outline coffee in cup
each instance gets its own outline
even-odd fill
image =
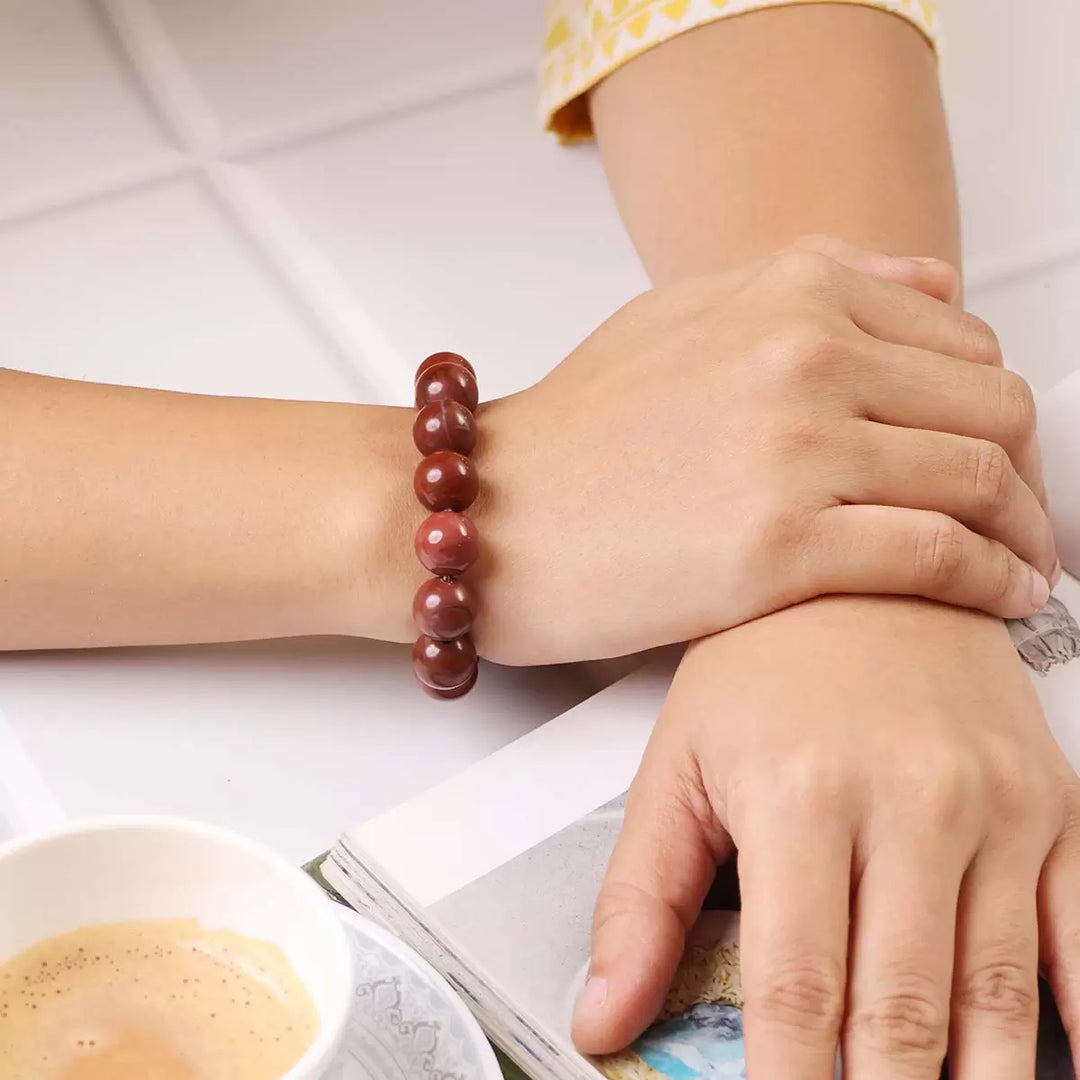
[[[37,943],[0,965],[0,1080],[206,1080],[239,1076],[249,1080],[278,1080],[302,1057],[320,1028],[314,1004],[280,947],[230,931],[205,929],[194,919],[165,919],[90,925]]]
[[[0,1080],[321,1080],[334,1061],[348,1026],[354,994],[352,949],[335,907],[307,876],[258,844],[207,825],[168,818],[117,818],[70,824],[50,833],[0,843]]]

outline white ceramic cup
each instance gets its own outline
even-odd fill
[[[207,825],[174,818],[132,817],[76,822],[47,833],[16,839],[0,846],[0,963],[37,942],[90,924],[162,918],[196,918],[207,928],[228,930],[274,943],[280,947],[312,997],[321,1026],[313,1044],[282,1080],[319,1080],[329,1068],[346,1032],[353,994],[353,959],[346,931],[333,906],[312,880],[269,850],[245,838]]]

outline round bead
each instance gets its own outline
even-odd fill
[[[413,381],[417,383],[428,369],[438,364],[448,363],[462,366],[475,376],[475,370],[468,360],[459,354],[447,351],[440,351],[430,355],[419,365]]]
[[[479,546],[476,528],[467,516],[461,513],[450,511],[441,511],[430,515],[418,529],[414,543],[416,553],[420,561],[429,571],[439,576],[456,577],[473,565],[479,555]]]
[[[471,593],[462,582],[455,580],[450,581],[440,578],[432,578],[420,586],[415,595],[413,603],[413,616],[417,627],[422,634],[440,640],[452,640],[467,634],[471,628],[473,620]]]
[[[438,699],[449,700],[459,698],[471,691],[476,684],[478,676],[478,667],[466,682],[460,686],[452,689],[436,689],[429,687],[425,684],[421,683],[422,688],[431,696]]]
[[[425,457],[418,465],[414,474],[414,491],[421,504],[431,511],[447,510],[460,511],[467,509],[476,498],[479,491],[479,479],[475,467],[467,457],[449,450],[442,450]]]
[[[416,678],[424,688],[440,694],[461,689],[475,679],[478,665],[476,651],[471,639],[467,636],[448,641],[441,641],[422,634],[413,646],[412,659]]]
[[[468,369],[458,364],[442,363],[427,368],[417,382],[415,403],[417,409],[436,401],[456,401],[475,413],[479,399],[476,378]]]
[[[413,429],[414,444],[421,454],[430,454],[440,450],[452,450],[461,454],[471,454],[476,442],[476,425],[472,412],[459,402],[452,400],[433,401],[421,409],[415,419]]]

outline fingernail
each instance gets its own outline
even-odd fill
[[[942,261],[935,257],[908,257],[909,261],[921,264],[930,264]]]
[[[576,1003],[575,1016],[580,1017],[600,1012],[606,1004],[608,987],[606,978],[589,976]]]
[[[1049,584],[1051,589],[1055,589],[1062,576],[1062,565],[1058,559],[1049,579]]]
[[[1046,604],[1049,598],[1050,592],[1050,587],[1048,581],[1039,573],[1031,568],[1031,601],[1035,611],[1041,610]]]

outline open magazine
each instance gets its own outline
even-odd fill
[[[572,1049],[568,1034],[571,1009],[588,960],[591,908],[621,821],[620,801],[635,770],[671,676],[671,664],[658,663],[633,674],[418,797],[344,834],[322,867],[325,878],[352,906],[387,926],[435,966],[464,998],[494,1042],[525,1070],[536,1077],[596,1079],[593,1067]]]
[[[490,1038],[536,1080],[597,1080],[597,1069],[611,1080],[703,1080],[744,1077],[737,912],[706,911],[695,928],[665,1006],[653,1027],[623,1054],[589,1061],[575,1051],[568,1036],[572,1006],[586,974],[592,907],[621,822],[623,795],[634,773],[671,677],[670,665],[661,662],[641,670],[417,798],[345,833],[322,866],[324,876],[348,903],[393,931],[441,972],[470,1006]],[[1074,1076],[1066,1042],[1051,996],[1043,994],[1038,1080],[1065,1080]]]

